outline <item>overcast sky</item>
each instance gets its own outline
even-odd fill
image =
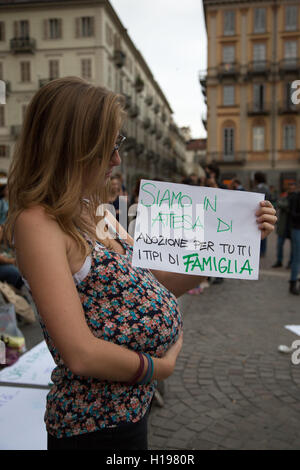
[[[174,112],[174,120],[180,126],[190,126],[194,138],[207,136],[202,124],[201,117],[206,111],[198,78],[199,70],[206,70],[207,45],[205,24],[203,13],[202,0],[110,0],[122,23],[127,30],[130,37],[143,56]]]

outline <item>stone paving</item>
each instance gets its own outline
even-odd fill
[[[279,344],[291,345],[298,337],[283,327],[288,324],[300,324],[300,298],[288,293],[288,283],[289,271],[283,269],[269,269],[275,260],[270,256],[261,263],[260,281],[225,280],[223,284],[212,286],[199,296],[184,295],[180,301],[184,319],[184,346],[176,365],[175,373],[165,382],[164,408],[154,407],[150,419],[150,449],[300,449],[300,366],[292,365],[291,354],[284,355],[277,350]],[[274,254],[276,236],[272,236],[269,253]]]
[[[276,235],[270,237],[267,258],[262,260],[260,281],[225,280],[223,284],[212,286],[199,296],[184,295],[180,300],[184,321],[184,345],[173,375],[165,382],[164,407],[154,406],[150,414],[149,431],[149,449],[201,450],[206,449],[300,449],[300,366],[292,365],[291,354],[280,354],[277,349],[279,344],[290,345],[298,337],[283,327],[287,324],[300,324],[300,298],[288,293],[288,271],[284,268],[277,270],[270,268],[274,261]],[[22,327],[29,349],[42,340],[39,325]]]

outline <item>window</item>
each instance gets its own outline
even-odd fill
[[[62,21],[61,19],[53,18],[54,19],[49,19],[45,20],[44,25],[44,38],[47,39],[57,39],[62,38]]]
[[[285,98],[284,107],[286,109],[293,109],[295,106],[292,101],[292,95],[294,91],[294,90],[292,87],[292,82],[288,82],[284,84],[285,89],[284,92],[284,100]]]
[[[264,8],[255,8],[254,11],[254,33],[264,33],[266,30],[266,9]]]
[[[91,59],[82,59],[81,62],[81,72],[82,78],[87,79],[91,79],[92,77],[91,63]]]
[[[235,62],[235,46],[223,46],[223,63],[227,63],[231,64]]]
[[[253,65],[255,69],[263,68],[263,70],[266,66],[266,44],[262,43],[258,43],[253,45]]]
[[[49,76],[50,80],[52,80],[58,78],[59,78],[59,61],[57,60],[50,60],[49,63]]]
[[[265,104],[265,85],[263,84],[256,84],[256,82],[253,86],[253,101],[254,111],[260,111],[264,110]]]
[[[5,41],[5,23],[2,21],[0,21],[0,41]]]
[[[4,105],[0,105],[0,127],[5,127],[5,112],[4,114],[5,107]]]
[[[286,65],[290,65],[298,63],[297,62],[297,41],[286,41],[284,44],[284,61]]]
[[[6,145],[0,145],[0,157],[4,158],[8,158],[9,156],[9,147]]]
[[[30,35],[29,22],[28,20],[21,20],[19,21],[15,21],[14,24],[14,32],[15,38],[29,38]]]
[[[235,103],[235,87],[232,85],[228,85],[230,86],[224,86],[223,91],[223,105],[226,106],[233,106]]]
[[[223,136],[224,160],[233,160],[234,158],[234,128],[229,127],[231,128],[224,128],[223,132]]]
[[[235,11],[224,11],[224,35],[228,36],[229,35],[234,35],[235,33]]]
[[[76,37],[90,37],[94,36],[94,17],[83,17],[79,18],[76,18]]]
[[[296,126],[293,124],[286,124],[288,125],[284,125],[283,132],[283,146],[284,150],[294,150],[296,149],[295,142],[296,130]]]
[[[26,61],[20,63],[21,77],[21,82],[30,82],[31,78],[30,69],[30,62]]]
[[[264,151],[265,149],[265,128],[262,126],[255,126],[257,127],[253,127],[253,151]]]
[[[113,44],[113,33],[112,29],[109,25],[109,24],[106,23],[106,41],[109,46],[112,46]]]
[[[24,120],[27,108],[27,105],[22,105],[22,123]]]
[[[289,5],[285,7],[285,30],[288,31],[293,31],[297,30],[298,26],[298,6],[296,5]]]

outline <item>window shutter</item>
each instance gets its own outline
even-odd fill
[[[43,36],[46,41],[49,37],[49,20],[45,19],[44,18],[43,25]]]
[[[223,63],[233,63],[235,60],[235,47],[233,46],[224,46],[223,49]]]
[[[18,21],[14,21],[14,37],[17,38],[19,37],[19,23]]]
[[[266,9],[264,8],[255,8],[254,13],[254,32],[259,33],[265,32],[266,28]]]
[[[298,7],[295,5],[288,5],[290,6],[286,6],[285,15],[285,29],[288,31],[293,31],[297,30],[298,20]]]
[[[90,17],[90,36],[94,36],[95,34],[95,19],[94,17]]]
[[[81,36],[81,28],[80,30],[81,22],[81,18],[76,18],[75,23],[75,34],[76,38],[82,37]]]
[[[235,31],[235,12],[233,11],[225,11],[224,14],[224,35],[233,35]]]
[[[60,38],[61,40],[62,36],[62,19],[58,19],[58,38]]]
[[[0,39],[1,41],[5,41],[5,23],[1,21],[0,24]]]

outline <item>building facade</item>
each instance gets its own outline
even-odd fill
[[[172,109],[142,56],[135,46],[108,0],[60,0],[0,0],[0,79],[6,83],[6,104],[0,105],[0,168],[8,170],[13,149],[20,132],[26,107],[37,89],[51,80],[65,76],[79,76],[96,85],[101,85],[124,95],[128,117],[124,130],[127,140],[123,151],[122,172],[128,187],[132,188],[137,177],[142,175],[151,178],[178,179],[184,169],[185,147],[184,139],[172,118]]]
[[[300,108],[296,101],[300,75],[300,4],[298,0],[203,0],[208,39],[208,58],[207,71],[200,74],[200,83],[207,102],[207,160],[219,163],[224,180],[237,176],[248,188],[256,170],[265,172],[269,184],[282,188],[289,180],[300,181]]]

